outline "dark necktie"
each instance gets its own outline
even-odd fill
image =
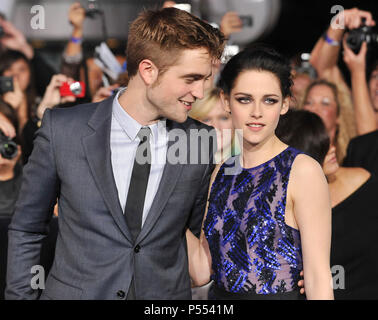
[[[140,142],[138,146],[132,172],[127,198],[125,209],[125,216],[126,222],[132,234],[134,242],[135,241],[141,229],[144,204],[148,180],[150,171],[151,163],[150,136],[151,131],[149,127],[142,127],[139,132],[138,135]]]
[[[151,163],[151,153],[149,140],[150,136],[150,127],[142,127],[139,132],[138,135],[140,142],[137,148],[130,183],[125,209],[125,219],[135,242],[136,239],[141,229],[144,204]],[[136,300],[134,277],[132,278],[126,300]]]

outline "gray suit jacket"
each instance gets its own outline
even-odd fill
[[[82,105],[71,108],[47,110],[41,127],[36,136],[33,152],[24,170],[24,177],[15,213],[9,228],[9,237],[6,299],[36,299],[39,291],[31,289],[32,267],[38,265],[42,239],[46,236],[54,205],[59,198],[59,229],[54,262],[40,299],[124,299],[134,275],[136,299],[191,299],[190,280],[188,272],[185,231],[188,226],[198,235],[205,209],[211,172],[214,168],[212,146],[210,142],[210,164],[166,164],[159,187],[146,221],[134,244],[120,206],[111,164],[110,145],[110,133],[113,96],[100,103]],[[212,129],[189,118],[184,124],[167,121],[167,130],[182,129],[185,136],[189,129]]]

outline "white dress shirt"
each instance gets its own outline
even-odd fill
[[[118,92],[113,101],[110,140],[111,157],[112,167],[121,207],[124,213],[129,186],[131,178],[136,151],[140,141],[137,135],[142,126],[123,109],[118,100],[119,96],[125,89]],[[142,220],[142,227],[146,219],[159,186],[166,160],[168,137],[166,129],[166,120],[161,120],[149,126],[151,130],[150,144],[151,148],[151,166],[145,199]]]

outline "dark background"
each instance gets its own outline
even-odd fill
[[[282,0],[281,13],[277,24],[271,34],[259,40],[274,46],[281,52],[291,56],[299,52],[310,52],[318,39],[327,28],[332,18],[335,14],[330,13],[333,5],[340,5],[347,9],[356,7],[362,10],[370,11],[378,24],[378,0],[364,0],[358,1],[346,0],[328,1],[320,0],[316,1],[300,0]]]
[[[357,7],[362,10],[366,10],[371,12],[378,24],[378,0],[362,0],[358,1],[348,0],[320,0],[316,1],[312,0],[281,0],[281,11],[276,25],[272,31],[268,34],[255,41],[269,44],[290,58],[304,52],[310,52],[319,38],[328,27],[332,18],[335,14],[331,13],[332,6],[336,5],[340,5],[347,9]],[[34,41],[31,42],[35,48],[40,52],[55,66],[60,65],[60,60],[61,54],[67,42],[57,41]],[[123,0],[134,4],[139,8],[159,8],[164,1],[162,0]],[[124,54],[126,45],[126,41],[127,33],[124,39],[111,39],[107,42],[109,46],[115,54]],[[83,47],[88,56],[92,52],[95,46],[99,44],[99,41],[91,41],[84,38]],[[181,0],[177,0],[178,3],[190,3],[190,1]],[[340,69],[345,70],[340,58]],[[377,32],[377,26],[374,31]],[[84,4],[83,0],[79,1]],[[377,55],[374,51],[373,55]]]

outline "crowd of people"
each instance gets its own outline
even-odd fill
[[[52,216],[59,220],[57,250],[47,293],[41,298],[86,299],[188,299],[190,286],[197,287],[211,284],[207,299],[378,299],[378,238],[378,215],[374,200],[378,187],[378,52],[365,41],[356,53],[347,44],[348,31],[377,24],[371,13],[356,8],[343,10],[335,17],[344,21],[345,29],[328,28],[314,45],[309,61],[315,73],[310,75],[296,68],[295,63],[268,46],[251,44],[222,65],[220,60],[224,45],[231,34],[241,30],[241,20],[235,12],[225,12],[219,30],[181,10],[172,8],[174,1],[166,1],[163,9],[142,13],[130,27],[126,55],[114,57],[123,68],[116,79],[109,79],[94,57],[83,52],[85,9],[77,2],[70,6],[68,19],[72,26],[72,34],[62,54],[60,73],[56,74],[11,22],[1,17],[0,22],[5,34],[0,40],[0,76],[12,79],[12,90],[0,94],[0,218],[13,219],[10,225],[6,298],[14,299],[40,296],[26,285],[30,275],[15,275],[26,272],[22,262],[37,263],[38,254],[31,253],[31,244],[41,241]],[[214,163],[203,166],[174,169],[179,165],[151,165],[146,172],[133,161],[139,145],[151,144],[152,152],[169,153],[160,132],[162,126],[175,127],[175,123],[208,130],[215,127],[217,150]],[[62,87],[79,81],[87,88],[84,95],[62,95]],[[342,266],[345,275],[343,286],[332,281],[332,266]],[[94,129],[104,128],[101,145],[83,127],[84,122]],[[133,178],[147,174],[148,184],[133,186]],[[96,282],[95,266],[103,272],[108,272],[104,283]],[[340,62],[344,62],[350,74],[350,87],[339,67]],[[17,149],[8,157],[3,149],[12,140]],[[189,26],[188,37],[173,41],[181,29]],[[128,214],[128,210],[141,212],[139,226]],[[138,130],[149,127],[151,138],[140,138]],[[131,205],[128,193],[137,199],[142,192],[142,203]],[[114,276],[120,260],[129,268]],[[175,95],[180,97],[180,112],[173,102]],[[123,220],[114,212],[120,209],[127,219]],[[130,146],[120,146],[120,142],[130,138]],[[97,151],[105,154],[96,161],[93,156]],[[122,231],[131,242],[123,244]],[[94,171],[104,172],[93,178],[89,178]],[[145,249],[146,257],[134,256]],[[99,262],[96,250],[104,251]],[[150,283],[156,276],[162,278],[154,284]],[[172,197],[163,202],[163,193]],[[231,169],[237,170],[232,174],[225,173]],[[114,216],[116,224],[109,221]]]

